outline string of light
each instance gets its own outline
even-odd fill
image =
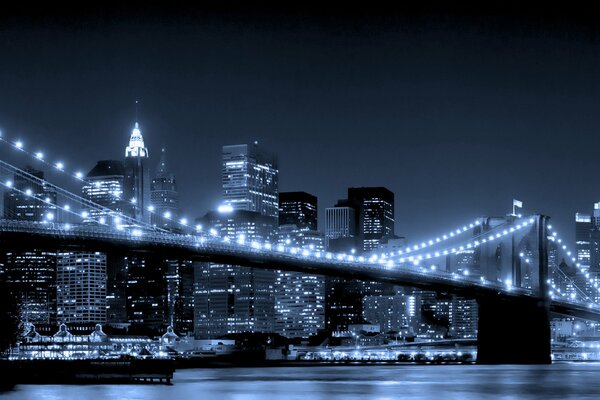
[[[12,141],[8,139],[2,134],[0,134],[0,141],[46,165],[67,176],[74,179],[80,184],[86,182],[83,172],[79,170],[72,172],[67,169],[64,162],[62,161],[51,162],[47,161],[45,153],[42,151],[30,151],[26,149],[23,141],[19,140]],[[174,218],[168,210],[161,215],[155,212],[155,207],[151,204],[145,211],[149,212],[151,216],[154,215],[158,216],[164,220],[172,222],[185,228],[194,228],[198,233],[203,228],[199,225],[193,227],[188,223],[188,219],[183,217],[178,220]],[[137,203],[135,199],[131,199],[129,203],[135,210],[139,211],[142,209],[135,203]],[[125,201],[119,195],[109,191],[108,194],[118,201]],[[126,217],[123,213],[121,217]]]

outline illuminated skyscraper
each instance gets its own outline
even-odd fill
[[[275,329],[277,333],[287,337],[308,337],[316,334],[325,327],[324,315],[325,307],[325,280],[324,276],[284,271],[278,271],[275,286],[275,310],[276,316]],[[324,235],[317,231],[317,197],[304,192],[287,192],[279,194],[279,226],[278,239],[279,243],[304,249],[311,252],[326,250],[326,241]]]
[[[125,170],[123,162],[115,160],[103,160],[97,162],[96,166],[89,171],[85,178],[82,188],[83,197],[109,210],[101,210],[94,208],[89,208],[89,220],[98,222],[103,217],[106,223],[113,223],[114,218],[118,215],[129,211],[129,206],[124,197],[124,188]]]
[[[151,184],[151,205],[153,208],[152,223],[162,227],[171,229],[177,227],[175,221],[177,221],[180,213],[179,204],[179,196],[174,175],[167,168],[165,148],[162,148],[159,164],[155,175]],[[166,214],[169,218],[165,218]]]
[[[575,233],[577,257],[577,261],[586,272],[590,267],[590,237],[592,229],[592,218],[590,214],[576,213],[575,220]]]
[[[72,252],[58,252],[57,257],[57,322],[62,323],[96,323],[105,324],[107,319],[106,279],[107,275],[107,258],[105,253],[95,252]]]
[[[281,192],[279,195],[279,225],[295,225],[300,230],[317,230],[317,212],[318,204],[317,197],[305,192]]]
[[[15,250],[3,248],[0,254],[0,279],[3,279],[14,292],[19,294],[20,311],[22,320],[36,324],[56,322],[56,253],[47,249],[37,249],[33,245],[31,249],[23,250]],[[4,219],[38,222],[51,222],[57,219],[56,210],[56,193],[53,188],[45,183],[43,172],[27,166],[22,174],[15,174],[13,182],[13,189],[4,193]]]
[[[130,215],[140,221],[150,222],[150,214],[147,208],[151,205],[150,196],[150,182],[148,165],[147,165],[149,154],[144,142],[138,122],[136,122],[130,138],[129,144],[126,148],[125,153],[125,170],[124,191],[125,201],[129,203]]]
[[[20,312],[21,320],[35,324],[54,324],[56,320],[56,253],[34,248],[28,251],[20,251],[5,250],[0,253],[0,277],[13,291],[19,295]]]
[[[256,212],[262,215],[278,218],[278,170],[276,156],[264,153],[258,146],[258,141],[251,145],[244,144],[223,146],[222,153],[222,168],[223,202],[232,206],[234,210],[244,210]]]
[[[383,187],[359,187],[359,188],[348,188],[348,202],[353,206],[357,213],[358,229],[358,234],[360,238],[360,251],[370,251],[376,249],[382,242],[386,238],[394,235],[394,193]]]
[[[210,263],[196,263],[195,330],[196,336],[202,338],[213,338],[230,333],[255,332],[274,332],[274,295],[275,271],[220,264]],[[261,243],[273,240],[275,218],[262,215],[256,212],[241,210],[223,210],[219,212],[209,212],[203,217],[196,220],[212,235],[235,242],[248,243],[255,241]]]
[[[4,193],[4,218],[9,219],[39,222],[45,221],[52,221],[56,219],[56,190],[44,182],[44,173],[29,166],[23,168],[24,174],[15,174],[13,183],[13,189]]]

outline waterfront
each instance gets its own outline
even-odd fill
[[[86,398],[119,399],[163,399],[167,398],[196,399],[287,399],[345,399],[391,399],[400,397],[414,399],[535,399],[597,399],[600,395],[600,363],[558,363],[551,365],[523,366],[508,365],[496,366],[466,365],[418,365],[340,366],[198,369],[180,370],[175,373],[173,385],[19,385],[11,391],[0,394],[2,400],[50,399],[72,400]]]

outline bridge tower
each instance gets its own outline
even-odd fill
[[[547,226],[549,217],[537,214],[530,229],[518,230],[503,239],[481,246],[480,260],[482,276],[489,280],[496,281],[511,287],[532,289],[534,295],[530,297],[522,296],[508,296],[502,294],[478,296],[479,311],[478,334],[478,363],[487,364],[504,364],[508,363],[523,364],[542,364],[551,362],[549,306],[547,283],[548,275],[548,241]],[[489,219],[482,222],[482,231],[488,230],[504,221]],[[508,216],[504,222],[511,222],[516,217]]]

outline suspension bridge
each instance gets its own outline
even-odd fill
[[[38,247],[98,251],[124,249],[140,252],[158,252],[166,257],[173,256],[193,260],[383,282],[473,298],[479,303],[478,362],[486,363],[550,362],[550,313],[600,321],[600,304],[596,303],[600,290],[596,281],[581,266],[544,215],[510,215],[499,217],[479,217],[468,223],[431,239],[388,251],[376,251],[366,254],[336,253],[308,248],[299,248],[276,241],[268,242],[249,241],[244,237],[220,237],[216,231],[189,224],[185,218],[177,221],[179,228],[174,232],[133,216],[140,214],[117,211],[94,202],[38,176],[30,170],[20,168],[0,159],[0,188],[3,193],[5,214],[0,223],[0,246],[12,249]],[[80,182],[85,182],[82,173],[68,173],[63,163],[47,163],[42,154],[26,152],[21,142],[10,142],[3,138],[0,140]],[[558,260],[564,260],[579,269],[588,282],[576,282],[561,269]],[[18,197],[21,208],[6,207]],[[131,199],[130,208],[137,207],[135,199]],[[150,207],[145,212],[150,215],[155,211]]]

